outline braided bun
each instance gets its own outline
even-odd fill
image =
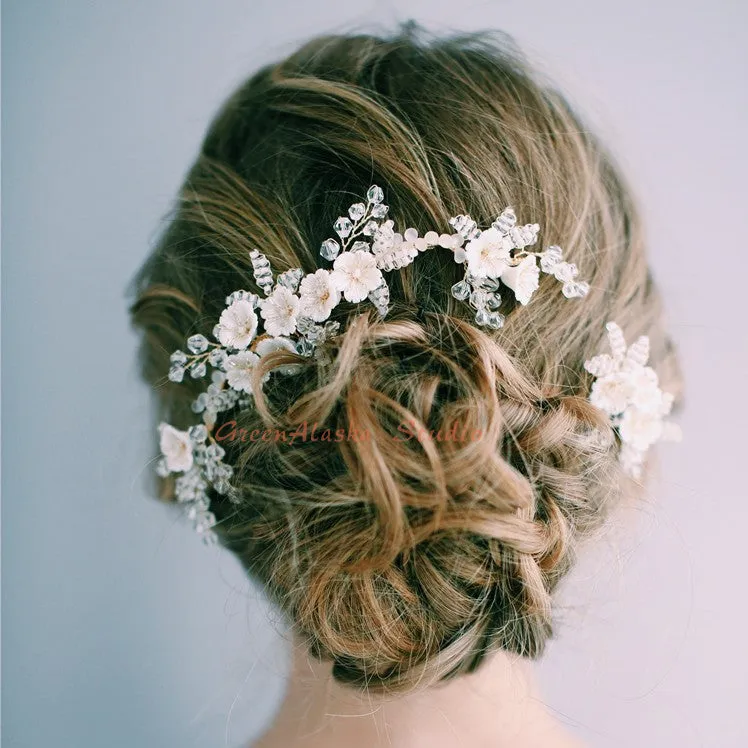
[[[374,181],[385,188],[391,212],[404,226],[445,225],[448,216],[466,211],[486,226],[507,203],[523,218],[541,223],[544,243],[559,243],[591,282],[585,301],[569,302],[552,279],[544,279],[529,308],[505,301],[506,325],[496,332],[475,328],[469,308],[449,295],[460,271],[448,253],[427,252],[413,264],[388,276],[392,306],[384,321],[372,310],[341,303],[332,313],[343,331],[291,378],[271,373],[273,365],[299,362],[288,350],[267,355],[255,372],[254,407],[228,415],[217,427],[241,497],[237,505],[214,496],[219,536],[264,586],[317,656],[333,660],[333,674],[342,682],[394,690],[472,670],[496,647],[536,658],[552,633],[552,592],[572,562],[578,542],[601,524],[628,484],[618,467],[616,443],[606,418],[588,403],[590,381],[581,364],[602,347],[605,319],[616,319],[633,335],[650,335],[653,362],[670,391],[677,391],[675,362],[644,255],[643,239],[630,195],[609,157],[554,90],[538,83],[515,51],[485,35],[422,43],[410,29],[402,38],[332,37],[313,41],[287,60],[258,73],[230,99],[216,119],[182,190],[174,218],[139,277],[134,319],[144,330],[144,372],[160,389],[162,410],[170,423],[188,422],[189,386],[162,385],[168,353],[219,316],[225,295],[238,287],[255,290],[248,251],[259,246],[277,271],[296,266],[310,272],[323,263],[316,250],[339,210]]]

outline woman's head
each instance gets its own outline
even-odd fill
[[[162,411],[174,425],[187,425],[196,388],[164,382],[169,354],[193,333],[209,334],[229,293],[240,287],[257,292],[249,251],[260,248],[277,272],[298,266],[308,273],[326,265],[318,250],[336,217],[373,183],[383,186],[392,217],[423,232],[462,212],[488,226],[504,206],[513,205],[521,221],[539,222],[544,243],[559,244],[592,286],[585,300],[569,301],[552,278],[543,278],[530,306],[505,299],[503,329],[477,328],[470,307],[452,297],[450,289],[463,275],[449,252],[428,251],[406,268],[389,273],[390,311],[384,320],[355,304],[340,304],[332,313],[343,331],[293,377],[271,375],[250,406],[224,415],[223,434],[282,431],[287,439],[226,439],[238,500],[212,497],[219,535],[279,605],[316,655],[331,659],[340,681],[394,690],[471,670],[494,648],[537,657],[551,633],[551,593],[572,562],[577,544],[597,528],[630,484],[620,472],[617,441],[590,437],[610,429],[605,416],[587,401],[592,380],[582,364],[604,346],[606,320],[615,319],[630,337],[646,333],[652,342],[652,363],[672,391],[677,371],[647,263],[639,220],[628,189],[607,153],[553,88],[537,79],[507,40],[481,35],[424,41],[408,30],[391,38],[344,36],[315,39],[282,63],[264,68],[231,96],[211,126],[165,233],[139,276],[134,321],[144,330],[143,371],[158,388]]]

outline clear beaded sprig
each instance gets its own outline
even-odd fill
[[[465,266],[465,277],[452,286],[451,292],[454,298],[467,301],[475,310],[475,324],[496,329],[503,326],[505,318],[498,310],[502,302],[500,291],[502,285],[512,290],[517,301],[524,305],[528,304],[539,285],[540,271],[552,275],[563,284],[562,293],[568,298],[582,298],[589,292],[588,282],[577,280],[578,272],[576,265],[564,261],[561,248],[554,245],[541,252],[528,251],[527,247],[535,244],[540,228],[538,224],[517,225],[516,213],[507,206],[487,230],[481,230],[469,215],[459,215],[450,219],[450,223],[466,244],[455,249],[454,259]]]
[[[563,260],[562,250],[554,245],[539,253],[525,249],[537,242],[538,224],[518,225],[513,209],[507,207],[485,231],[467,214],[450,218],[451,234],[428,231],[421,237],[415,227],[397,231],[380,187],[371,185],[363,201],[355,203],[333,223],[336,237],[323,240],[319,255],[333,266],[306,274],[299,268],[290,268],[275,276],[268,258],[256,248],[249,253],[254,281],[263,296],[241,289],[226,297],[226,306],[213,330],[214,341],[199,333],[186,340],[187,351],[177,350],[171,355],[168,379],[181,384],[186,374],[195,379],[205,379],[210,371],[210,382],[191,405],[200,422],[183,432],[166,423],[159,425],[162,456],[157,469],[161,476],[176,474],[175,493],[178,501],[185,504],[197,530],[209,541],[215,539],[215,517],[210,510],[210,489],[238,501],[238,494],[231,484],[233,469],[222,461],[225,453],[213,434],[219,414],[235,408],[251,408],[253,371],[262,357],[279,350],[296,354],[299,361],[275,366],[263,379],[263,383],[273,374],[290,375],[302,370],[304,359],[324,356],[322,344],[340,333],[340,323],[329,319],[333,309],[344,301],[351,303],[371,302],[382,318],[389,312],[390,292],[383,273],[405,268],[424,252],[438,246],[452,251],[455,261],[465,266],[465,278],[450,289],[455,298],[467,301],[475,310],[475,324],[497,329],[503,325],[500,288],[507,286],[521,304],[527,304],[536,290],[540,271],[554,275],[563,285],[563,294],[569,298],[585,296],[590,286],[577,278],[577,267]]]

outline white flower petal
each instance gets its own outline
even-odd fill
[[[527,304],[538,287],[540,273],[535,255],[528,255],[517,266],[511,266],[504,270],[501,276],[502,282],[514,291],[516,299],[523,305]]]
[[[256,353],[249,351],[242,351],[242,352],[229,356],[226,362],[226,370],[227,382],[232,389],[249,393],[252,391],[252,376],[255,365],[259,362],[260,358]]]
[[[217,337],[223,346],[234,349],[244,349],[250,344],[256,333],[258,324],[258,319],[251,302],[244,300],[239,300],[234,302],[223,311],[219,320]]]
[[[477,238],[472,240],[465,245],[465,257],[469,271],[476,277],[486,277],[497,278],[501,276],[509,266],[510,258],[511,241],[496,229],[491,228],[482,232]]]
[[[300,313],[318,322],[324,321],[329,317],[332,310],[340,301],[341,294],[331,280],[331,273],[327,270],[321,269],[304,277],[301,282],[299,290],[300,296]]]
[[[192,443],[188,432],[178,430],[166,423],[161,423],[159,427],[160,437],[160,448],[165,460],[166,466],[170,472],[186,472],[193,466],[193,459]]]
[[[375,256],[368,252],[360,251],[342,253],[335,260],[330,280],[334,287],[341,292],[346,300],[353,303],[357,303],[366,299],[369,293],[379,287],[384,280],[381,272],[377,266]]]
[[[264,329],[270,336],[279,336],[290,335],[295,332],[297,319],[299,313],[300,299],[287,288],[279,285],[273,291],[262,303],[260,314],[264,321]]]
[[[629,407],[621,419],[619,430],[622,441],[634,448],[641,451],[645,451],[661,438],[663,427],[662,417],[657,414],[643,412],[634,407]]]

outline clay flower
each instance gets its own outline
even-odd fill
[[[680,438],[680,432],[674,425],[664,420],[672,408],[674,396],[661,390],[656,372],[646,364],[649,357],[649,339],[645,336],[640,337],[635,343],[627,347],[621,328],[613,322],[606,324],[611,354],[601,354],[584,362],[584,368],[596,377],[589,396],[590,402],[608,415],[621,440],[619,459],[625,470],[635,477],[640,477],[646,451],[657,442],[664,439],[676,440]]]
[[[468,242],[465,247],[465,257],[469,272],[474,276],[479,278],[484,277],[499,278],[510,265],[510,251],[513,246],[512,240],[493,227],[481,232],[478,237]]]
[[[289,289],[281,285],[277,285],[269,297],[262,302],[260,314],[264,321],[265,332],[272,336],[292,335],[295,331],[297,319],[299,313],[300,299]]]
[[[252,372],[260,357],[256,353],[249,351],[242,351],[228,357],[225,364],[227,381],[230,387],[235,390],[249,393],[252,389]]]
[[[166,466],[170,472],[186,472],[193,466],[193,459],[192,443],[188,432],[178,430],[166,423],[161,423],[159,427],[160,439],[160,448],[165,460]]]
[[[382,274],[377,266],[375,256],[367,251],[358,250],[343,253],[336,258],[331,275],[331,280],[333,284],[343,295],[346,300],[353,303],[357,303],[366,299],[369,293],[379,287],[383,280]]]
[[[501,281],[506,285],[513,290],[516,298],[523,305],[527,305],[539,285],[539,280],[540,270],[538,267],[535,255],[528,255],[517,265],[511,266],[504,270],[501,276]]]
[[[258,324],[257,316],[250,301],[242,299],[233,302],[221,314],[216,332],[216,336],[222,345],[226,347],[239,350],[244,349],[250,344],[256,333]]]
[[[320,269],[315,272],[304,277],[301,282],[299,291],[301,299],[300,312],[318,323],[324,321],[329,317],[332,310],[340,301],[340,292],[333,284],[330,272],[324,269]]]

